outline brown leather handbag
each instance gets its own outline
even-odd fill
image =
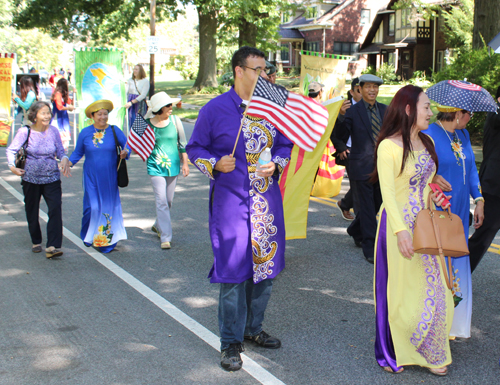
[[[427,201],[427,208],[420,211],[416,217],[413,238],[413,248],[416,253],[424,254],[439,255],[448,288],[452,290],[452,274],[451,257],[460,257],[465,255],[469,255],[469,252],[465,236],[463,224],[459,216],[450,212],[450,207],[445,211],[438,211],[432,209],[430,192]],[[447,275],[444,255],[448,260],[448,273]]]

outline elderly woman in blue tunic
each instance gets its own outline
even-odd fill
[[[473,113],[459,108],[443,106],[438,106],[437,121],[430,125],[426,133],[433,138],[439,163],[438,174],[448,182],[448,188],[444,189],[451,195],[451,211],[460,217],[464,225],[464,231],[468,242],[469,226],[470,196],[474,199],[476,205],[474,213],[474,228],[479,228],[482,224],[484,217],[484,200],[481,194],[480,184],[469,134],[465,128]],[[470,263],[469,255],[457,258],[452,258],[453,280],[452,292],[454,300],[455,309],[452,327],[450,333],[450,338],[458,337],[469,338],[470,334],[472,307],[472,293]]]
[[[105,253],[109,252],[114,249],[119,240],[127,239],[123,218],[117,179],[117,167],[118,159],[113,130],[122,149],[126,147],[127,138],[119,128],[108,124],[108,113],[113,110],[113,102],[106,100],[99,100],[89,105],[85,111],[87,117],[94,120],[94,124],[85,128],[80,132],[75,149],[69,159],[69,166],[63,169],[64,176],[71,175],[68,168],[75,165],[85,155],[83,179],[84,190],[82,227],[80,235],[86,246],[92,246]],[[128,159],[130,155],[130,149],[125,149],[120,152],[119,158]]]

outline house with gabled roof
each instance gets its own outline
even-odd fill
[[[325,0],[321,1],[313,0],[304,4],[292,17],[285,15],[279,31],[281,38],[279,42],[281,50],[275,53],[270,53],[269,60],[285,71],[295,68],[300,68],[300,51],[305,51],[346,56],[351,56],[350,73],[358,75],[367,65],[367,57],[359,54],[360,46],[365,40],[367,34],[377,13],[381,8],[386,7],[389,0]]]
[[[393,64],[400,79],[408,79],[412,77],[415,71],[424,71],[428,73],[441,70],[450,54],[444,38],[443,28],[444,22],[441,16],[431,19],[426,19],[419,15],[416,8],[399,9],[395,10],[393,8],[397,0],[391,0],[386,7],[381,8],[376,15],[369,31],[358,53],[368,56],[368,64],[377,69],[384,63]],[[440,0],[429,0],[425,2],[446,6],[447,2]]]

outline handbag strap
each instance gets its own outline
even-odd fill
[[[24,150],[26,154],[27,152],[28,143],[31,131],[30,125],[29,127],[27,124],[26,128],[27,126],[28,132],[27,137],[23,145],[22,146],[22,147]]]
[[[448,255],[446,258],[448,259],[448,272],[446,272],[446,264],[442,246],[441,238],[439,230],[439,227],[436,222],[434,216],[434,211],[432,210],[430,194],[429,192],[428,197],[428,206],[431,219],[438,248],[442,267],[443,267],[443,271],[448,289],[452,290],[452,284],[451,286],[452,278],[452,270],[451,259]],[[447,210],[449,215],[451,215],[449,207]]]
[[[115,142],[115,144],[117,152],[118,157],[119,157],[121,150],[121,146],[119,144],[116,133],[114,127],[114,125],[111,125]]]

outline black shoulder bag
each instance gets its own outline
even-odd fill
[[[20,169],[24,169],[25,167],[26,160],[27,156],[27,148],[30,134],[31,130],[29,126],[27,126],[28,130],[28,134],[26,140],[21,148],[17,151],[15,161],[15,167]]]
[[[117,175],[118,187],[127,187],[129,182],[127,168],[125,159],[121,159],[120,156],[122,149],[118,141],[116,133],[113,125],[111,126],[113,133],[118,157],[117,166]]]

